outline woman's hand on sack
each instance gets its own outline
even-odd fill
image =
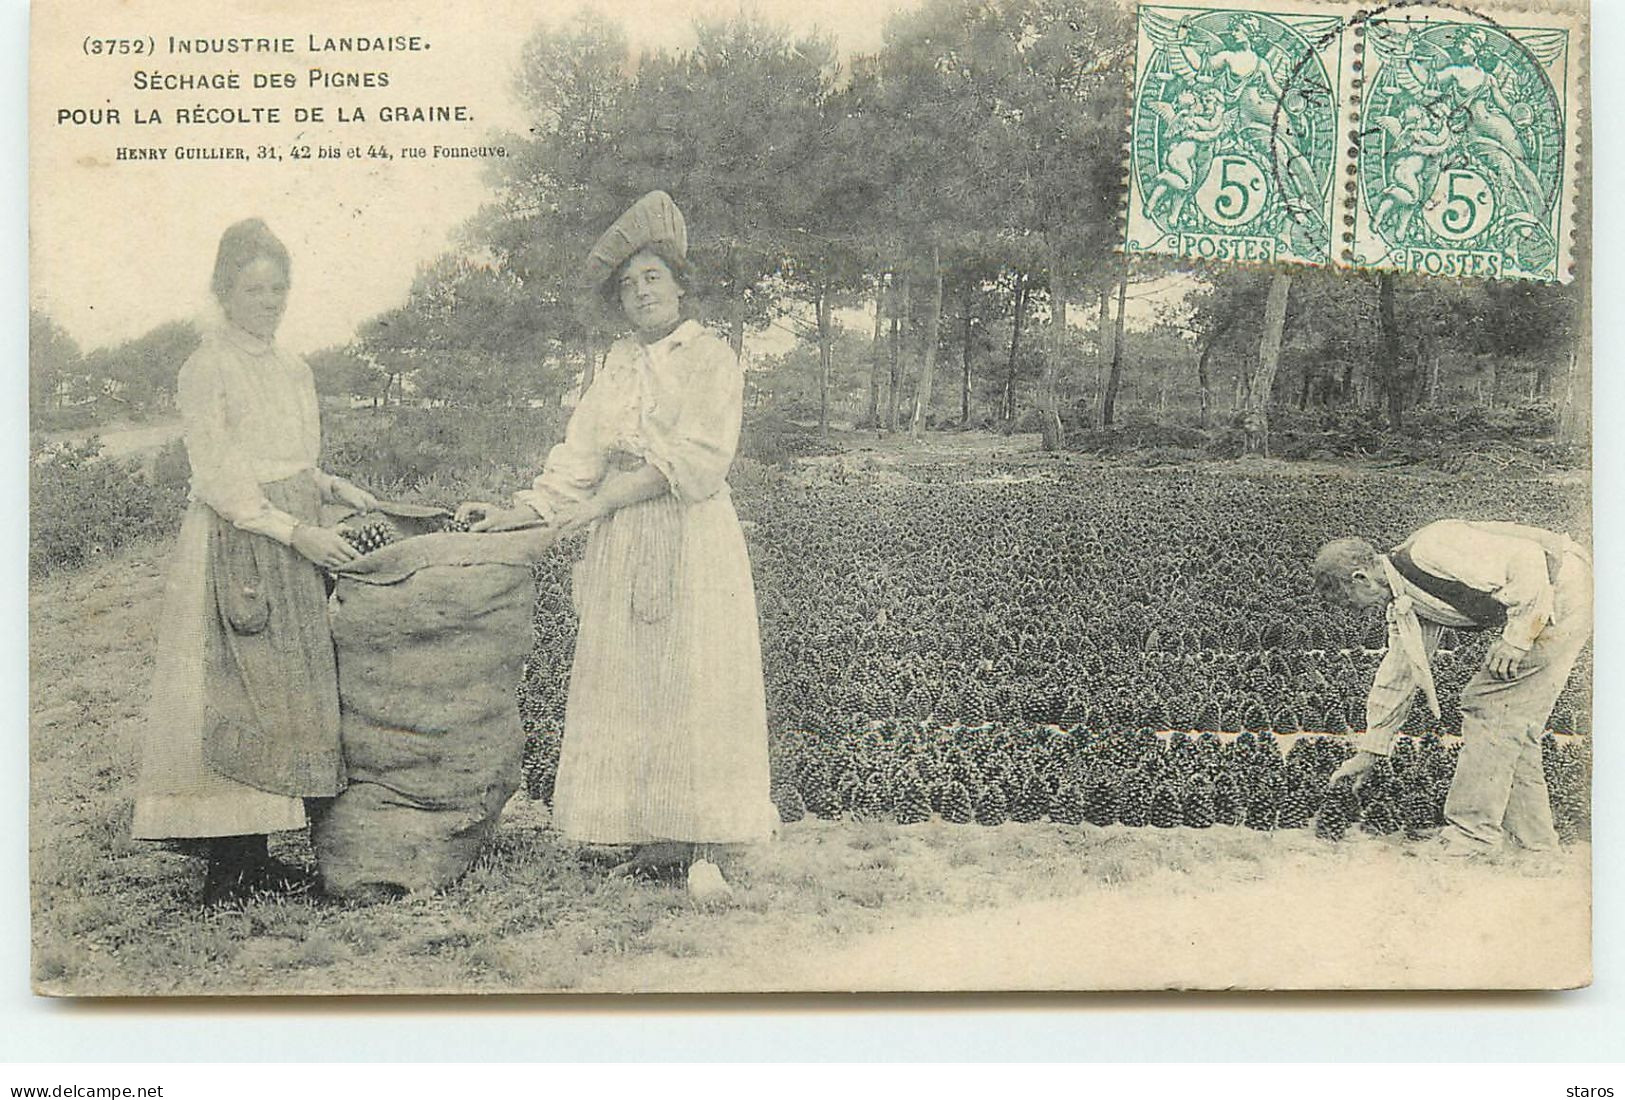
[[[484,517],[471,525],[470,530],[474,532],[499,532],[513,530],[540,525],[540,518],[535,511],[525,506],[503,509],[484,504]],[[460,508],[458,515],[463,515]]]
[[[301,524],[294,528],[292,546],[300,554],[315,564],[331,570],[356,559],[360,554],[333,529]]]
[[[584,529],[592,523],[608,514],[608,509],[601,498],[595,496],[587,499],[563,511],[555,516],[551,525],[560,538],[568,537]]]
[[[343,478],[336,478],[333,485],[333,496],[339,502],[359,512],[367,512],[375,510],[380,502],[375,495]]]

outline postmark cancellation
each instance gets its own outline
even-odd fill
[[[1220,262],[1295,263],[1410,272],[1449,277],[1567,281],[1572,274],[1571,243],[1583,126],[1585,8],[1570,6],[1493,12],[1428,2],[1367,9],[1324,4],[1267,2],[1232,7],[1140,5],[1131,109],[1125,251]]]

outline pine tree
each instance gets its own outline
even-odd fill
[[[1082,790],[1077,783],[1064,780],[1049,802],[1049,818],[1058,824],[1071,825],[1081,824],[1085,819],[1084,798]]]
[[[975,818],[971,796],[964,785],[956,780],[949,783],[943,798],[940,813],[944,821],[956,824],[970,824]]]
[[[1178,791],[1172,780],[1165,780],[1156,788],[1148,813],[1148,824],[1158,828],[1175,828],[1183,825],[1184,811]]]
[[[1002,789],[996,785],[989,784],[980,791],[976,799],[975,808],[975,820],[979,825],[993,826],[1005,823],[1008,819],[1008,810],[1007,801]]]

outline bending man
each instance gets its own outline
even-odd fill
[[[1438,841],[1445,855],[1472,855],[1494,851],[1508,835],[1525,850],[1550,851],[1558,847],[1541,763],[1540,740],[1550,713],[1592,628],[1592,581],[1589,557],[1572,539],[1537,528],[1508,523],[1444,520],[1423,527],[1386,555],[1359,538],[1340,539],[1322,546],[1312,566],[1318,590],[1330,600],[1365,608],[1386,607],[1389,645],[1368,696],[1365,729],[1356,742],[1358,751],[1332,778],[1361,777],[1389,750],[1420,688],[1436,718],[1439,712],[1430,662],[1443,628],[1500,631],[1461,699],[1463,745],[1445,807],[1447,824]]]

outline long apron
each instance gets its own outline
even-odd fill
[[[204,504],[194,502],[185,519],[168,583],[132,833],[142,839],[236,835],[300,828],[305,822],[302,798],[335,796],[345,784],[339,729],[337,678],[322,575],[306,558],[271,538],[237,529]],[[270,503],[305,523],[319,521],[320,493],[311,470],[261,487]]]
[[[747,548],[730,496],[724,492],[706,501],[685,505],[668,496],[625,507],[595,525],[576,570],[573,597],[580,615],[554,798],[554,824],[566,838],[587,843],[638,843],[667,840],[720,844],[751,842],[771,836],[779,818],[769,795],[766,717],[756,605]]]

